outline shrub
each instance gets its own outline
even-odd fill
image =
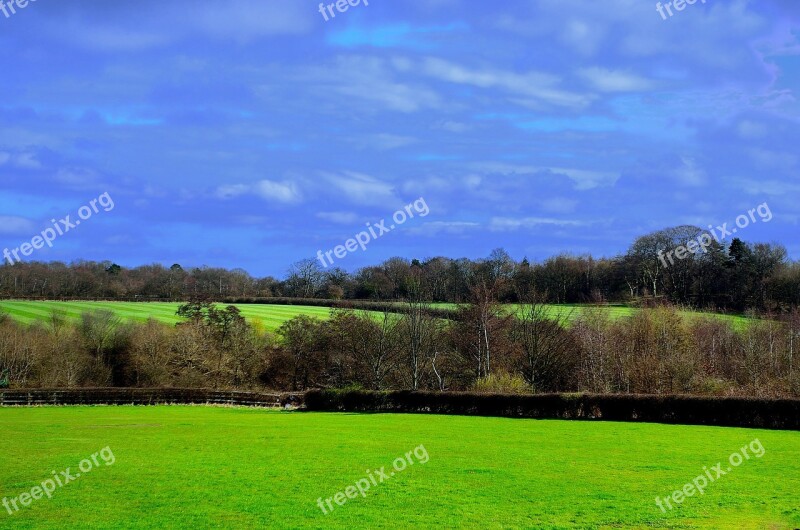
[[[517,375],[511,375],[504,373],[499,374],[491,374],[478,380],[473,384],[472,391],[481,394],[527,394],[531,392],[531,388],[521,376]]]

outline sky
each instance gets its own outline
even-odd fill
[[[770,220],[755,213],[736,235],[744,240],[782,243],[794,260],[800,258],[800,150],[800,3],[795,0],[699,0],[670,16],[650,0],[391,0],[362,1],[343,12],[309,0],[39,0],[0,17],[0,250],[34,242],[26,261],[110,260],[126,267],[152,263],[242,268],[255,275],[284,275],[291,263],[332,249],[384,219],[395,228],[334,262],[349,271],[397,256],[422,259],[435,256],[479,258],[502,246],[516,259],[542,260],[562,252],[610,257],[624,252],[638,235],[681,224],[734,226],[736,218],[766,203]],[[422,198],[428,212],[398,224],[392,214]],[[43,232],[52,241],[32,240]]]

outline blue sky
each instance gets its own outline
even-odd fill
[[[767,201],[775,218],[754,224],[738,235],[749,241],[781,241],[799,259],[800,181],[800,3],[795,0],[706,0],[663,20],[650,0],[505,0],[501,3],[460,0],[371,0],[325,22],[315,2],[303,0],[156,1],[150,0],[38,0],[0,22],[0,247],[16,247],[106,191],[116,205],[27,258],[33,260],[108,259],[127,266],[150,263],[241,267],[256,275],[283,275],[290,263],[331,248],[412,201],[424,196],[431,214],[413,220],[337,263],[349,271],[391,257],[482,257],[502,246],[515,258],[541,259],[562,252],[611,256],[624,251],[636,236],[668,226],[721,224]]]

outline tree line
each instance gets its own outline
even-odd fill
[[[485,259],[435,257],[423,260],[396,257],[351,273],[338,268],[327,270],[310,258],[293,264],[282,279],[254,277],[242,269],[231,270],[207,267],[186,268],[176,263],[168,268],[158,264],[125,268],[111,262],[27,263],[0,266],[0,296],[7,298],[165,300],[181,301],[199,297],[214,299],[291,297],[308,299],[393,301],[408,298],[408,283],[415,278],[423,278],[428,302],[466,303],[476,285],[502,283],[496,294],[500,302],[518,302],[535,290],[549,303],[632,302],[653,298],[695,307],[734,311],[756,310],[785,310],[800,303],[800,263],[788,259],[785,248],[776,244],[759,243],[751,244],[735,238],[728,244],[712,242],[705,252],[690,254],[683,259],[666,262],[662,255],[695,239],[704,232],[698,227],[682,226],[659,231],[636,239],[625,254],[610,259],[562,254],[534,264],[525,259],[516,262],[502,249],[495,250]]]
[[[687,317],[672,306],[647,307],[616,321],[602,304],[581,309],[579,315],[552,314],[537,294],[515,312],[497,301],[494,285],[472,289],[469,303],[459,306],[450,319],[437,318],[427,310],[429,303],[412,296],[396,312],[371,312],[349,309],[332,309],[328,320],[301,315],[282,324],[275,333],[266,331],[258,321],[246,322],[236,307],[197,301],[182,305],[178,313],[184,320],[174,327],[151,320],[145,323],[123,322],[108,311],[88,312],[73,324],[55,311],[48,320],[25,326],[0,317],[0,374],[11,387],[179,387],[254,390],[304,390],[315,388],[388,390],[393,389],[519,393],[565,392],[675,394],[769,397],[800,397],[800,376],[793,352],[800,343],[800,313],[797,309],[779,317],[743,320],[739,328],[713,315]]]

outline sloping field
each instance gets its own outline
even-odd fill
[[[83,312],[98,310],[110,310],[124,320],[145,321],[149,318],[168,324],[173,324],[183,320],[176,315],[180,303],[149,302],[82,302],[1,301],[0,310],[8,312],[11,317],[20,322],[25,323],[48,319],[54,310],[61,312],[69,319],[78,320]],[[324,307],[290,306],[276,305],[237,305],[244,317],[251,321],[260,321],[266,329],[275,330],[284,322],[298,315],[303,314],[324,319],[328,318],[330,310]]]
[[[28,324],[38,320],[46,320],[54,310],[61,312],[70,319],[77,320],[83,312],[97,310],[110,310],[123,319],[138,321],[145,321],[150,318],[173,325],[181,320],[176,314],[180,303],[150,302],[87,302],[81,301],[67,302],[45,301],[0,301],[0,311],[4,311],[17,321]],[[325,319],[329,317],[330,309],[323,307],[256,304],[236,304],[243,316],[252,322],[259,321],[269,330],[275,330],[284,322],[300,314]],[[569,324],[590,306],[573,305],[547,305],[547,312],[554,317],[561,314]],[[680,311],[687,318],[695,318],[704,316],[721,319],[731,323],[738,328],[744,325],[749,320],[744,317],[701,312]],[[626,306],[602,306],[600,310],[607,311],[612,320],[632,315],[637,310]],[[432,304],[438,308],[456,309],[456,304]],[[510,310],[520,311],[520,305],[509,305]]]
[[[583,311],[590,310],[600,310],[608,313],[610,319],[615,320],[633,315],[638,309],[622,305],[613,305],[595,306],[576,304],[545,304],[546,312],[553,318],[560,316],[568,323],[572,322],[581,315]],[[738,329],[751,320],[743,316],[697,311],[683,310],[678,312],[685,318],[690,319],[701,317],[708,317],[723,320],[732,324]],[[457,304],[433,304],[434,307],[446,309],[455,309]],[[513,304],[508,307],[515,311],[521,311],[522,304]]]
[[[0,408],[0,455],[0,499],[17,500],[57,474],[68,471],[75,479],[47,495],[28,502],[17,511],[0,507],[0,529],[63,528],[65,521],[84,528],[422,528],[643,528],[788,529],[800,527],[800,432],[663,425],[529,420],[480,417],[374,414],[323,414],[206,407],[167,406],[163,407],[118,407]],[[662,511],[656,504],[707,471],[714,477],[703,489]],[[745,447],[756,448],[728,472],[730,457]],[[720,462],[723,476],[709,471]]]

